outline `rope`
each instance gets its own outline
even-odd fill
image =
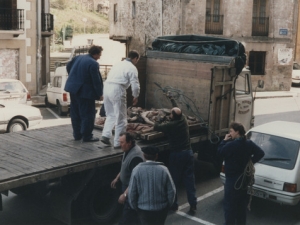
[[[235,190],[239,190],[243,188],[245,188],[247,189],[249,185],[249,187],[250,197],[249,202],[247,207],[249,211],[251,211],[252,193],[252,187],[254,183],[254,180],[255,168],[251,159],[250,158],[243,172],[236,181],[234,186]],[[238,185],[239,181],[241,181],[239,187]]]

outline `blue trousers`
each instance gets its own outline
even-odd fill
[[[73,136],[75,140],[80,140],[81,138],[85,141],[91,139],[93,136],[92,132],[94,127],[95,113],[95,100],[91,99],[86,99],[80,98],[76,95],[74,94],[70,94],[71,101],[70,108],[70,113],[71,121],[73,129]]]
[[[193,151],[191,150],[184,150],[186,151],[176,152],[171,152],[169,158],[169,170],[173,180],[177,190],[179,185],[179,184],[182,180],[183,182],[186,190],[188,202],[189,202],[190,206],[196,206],[197,204],[196,191],[195,185],[194,168],[194,162]],[[175,200],[172,207],[172,208],[176,208],[178,207],[177,198],[177,192],[176,194]]]
[[[245,225],[246,223],[246,218],[248,199],[247,190],[242,189],[238,190],[237,191],[234,187],[237,178],[230,178],[226,177],[225,187],[224,192],[224,207],[225,221],[225,225]]]

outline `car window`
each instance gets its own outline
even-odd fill
[[[20,82],[0,82],[0,91],[4,91],[13,92],[19,93],[26,92],[25,88],[23,86]]]
[[[294,63],[293,66],[293,70],[300,70],[300,65],[298,63]]]
[[[62,82],[62,77],[58,77],[57,82],[57,87],[59,87],[60,89]]]
[[[249,74],[245,73],[244,74],[240,74],[237,78],[235,82],[235,85],[236,95],[241,95],[250,94],[250,91],[248,79]]]
[[[262,148],[265,153],[264,157],[259,163],[281,168],[286,169],[292,170],[294,168],[298,155],[300,145],[299,141],[297,141],[277,136],[266,134],[254,132],[249,132],[247,136],[255,143]]]

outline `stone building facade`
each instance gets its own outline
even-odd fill
[[[146,54],[146,49],[151,46],[152,41],[158,36],[192,34],[206,36],[222,37],[234,39],[243,43],[246,49],[247,57],[247,65],[250,69],[252,74],[252,85],[255,89],[259,80],[263,80],[265,85],[263,89],[258,88],[257,91],[277,91],[289,90],[291,85],[291,74],[294,57],[298,17],[298,0],[110,0],[110,10],[109,14],[110,26],[110,38],[127,44],[127,50],[136,49],[144,55]]]
[[[11,78],[21,80],[32,96],[38,94],[40,89],[50,81],[50,43],[49,39],[52,34],[53,28],[53,17],[49,12],[49,0],[0,0],[0,78]]]

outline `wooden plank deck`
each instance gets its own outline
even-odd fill
[[[72,129],[71,125],[64,125],[16,133],[4,134],[0,135],[0,191],[8,190],[12,188],[62,176],[70,173],[77,172],[87,169],[92,168],[121,160],[122,150],[115,150],[111,147],[104,146],[101,142],[87,143],[81,143],[81,141],[74,141],[72,135]],[[101,132],[95,129],[93,133],[95,137],[101,137]]]

